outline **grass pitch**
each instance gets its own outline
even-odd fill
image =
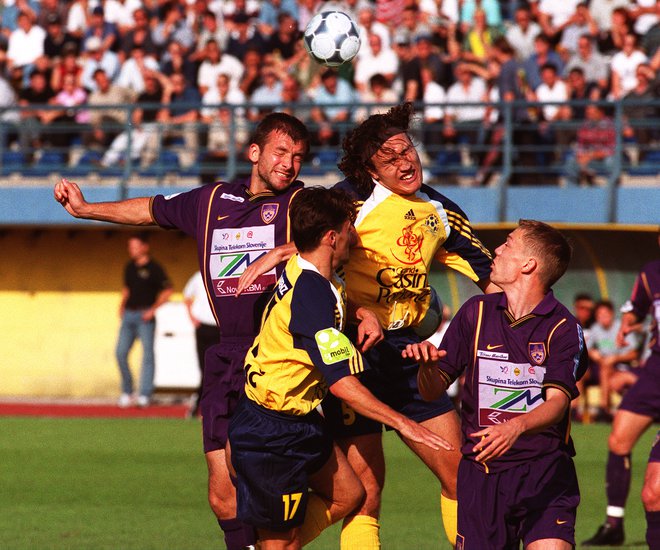
[[[222,538],[206,502],[206,468],[201,447],[201,428],[198,422],[152,419],[65,419],[0,417],[0,548],[12,550],[86,550],[93,549],[131,550],[186,550],[224,548]],[[444,539],[439,513],[438,485],[412,453],[391,433],[385,436],[388,471],[381,522],[381,538],[384,550],[441,550],[450,548]],[[603,518],[605,505],[604,476],[608,425],[578,426],[573,429],[578,453],[576,460],[582,493],[582,503],[578,512],[577,541],[591,536]],[[641,483],[656,425],[646,433],[633,453],[633,482],[626,515],[627,548],[644,549],[644,514],[640,498]],[[334,526],[308,547],[314,550],[338,549],[338,528]]]

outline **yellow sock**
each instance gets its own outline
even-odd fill
[[[340,546],[341,550],[380,550],[379,530],[380,526],[376,518],[364,515],[357,515],[348,520],[345,520],[342,528],[340,540]]]
[[[441,510],[444,528],[448,539],[452,545],[456,545],[457,527],[457,501],[441,495]]]
[[[314,493],[310,493],[308,499],[305,518],[300,530],[300,537],[303,546],[314,539],[326,528],[332,524],[332,519],[328,508],[325,501],[320,497]]]

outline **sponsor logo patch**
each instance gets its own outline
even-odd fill
[[[411,209],[404,215],[404,219],[409,220],[416,220],[416,217],[413,210]]]
[[[334,328],[328,328],[318,331],[315,335],[316,342],[323,361],[327,365],[334,364],[352,358],[354,355],[353,346],[346,336]]]
[[[236,202],[242,203],[246,200],[242,197],[240,197],[227,193],[222,193],[220,197],[222,199],[230,200]]]

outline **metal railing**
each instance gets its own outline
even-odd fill
[[[205,183],[219,178],[230,180],[249,172],[249,164],[244,157],[245,140],[255,123],[244,116],[255,105],[176,105],[185,108],[221,108],[231,114],[225,124],[197,122],[180,126],[157,122],[137,127],[130,122],[137,107],[156,109],[164,106],[130,104],[69,108],[47,105],[8,108],[0,112],[0,175],[16,173],[27,178],[44,177],[56,173],[84,176],[92,173],[115,180],[125,191],[133,178],[154,178],[160,185],[169,178],[189,178]],[[489,168],[492,175],[490,182],[494,186],[556,184],[565,181],[566,163],[574,153],[575,136],[583,120],[575,119],[546,124],[536,120],[520,121],[515,114],[522,109],[540,109],[553,103],[509,102],[488,105],[498,113],[497,119],[461,123],[458,138],[447,140],[443,122],[425,122],[422,118],[426,105],[417,105],[421,119],[412,132],[421,150],[430,183],[473,185],[487,158],[494,159]],[[599,102],[613,122],[617,134],[608,168],[597,170],[596,179],[608,188],[611,202],[621,175],[656,176],[660,166],[660,101],[631,100],[624,102]],[[312,147],[302,175],[338,174],[337,165],[342,137],[355,125],[354,121],[332,124],[335,134],[327,144],[318,139],[318,126],[306,120],[312,139]],[[103,114],[121,112],[121,120],[104,119],[97,126],[80,120],[82,112]],[[257,107],[261,110],[290,108],[292,112],[309,112],[313,104],[280,105]],[[625,116],[639,106],[654,111],[654,116],[635,119]],[[382,104],[336,104],[354,111],[380,109]],[[59,113],[55,119],[47,123],[41,113]],[[571,108],[584,108],[588,102],[571,102]],[[474,106],[466,103],[452,106]]]

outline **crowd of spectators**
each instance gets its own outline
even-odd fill
[[[614,144],[611,112],[601,107],[589,110],[589,101],[622,99],[626,117],[625,138],[644,146],[656,138],[654,127],[644,123],[657,112],[646,100],[660,96],[660,3],[653,0],[536,0],[329,0],[4,0],[0,32],[0,107],[50,105],[45,109],[3,110],[1,121],[15,123],[16,133],[3,132],[4,146],[12,139],[28,158],[46,145],[66,149],[76,137],[76,124],[85,147],[101,150],[100,165],[120,164],[128,155],[144,163],[154,161],[160,142],[182,139],[182,166],[194,164],[203,149],[209,158],[223,160],[231,150],[241,150],[252,125],[272,109],[287,109],[309,123],[316,152],[336,147],[344,130],[373,112],[404,100],[417,102],[422,123],[419,136],[431,161],[446,153],[448,147],[468,143],[472,154],[462,160],[479,167],[475,183],[486,184],[499,161],[503,132],[498,103],[516,100],[560,103],[519,106],[513,110],[514,142],[520,146],[521,164],[563,162],[570,144],[577,143],[578,153],[569,159],[569,183],[591,182],[600,163],[610,160]],[[336,70],[321,67],[306,54],[300,37],[309,20],[317,11],[335,8],[349,13],[358,24],[363,44],[355,61]],[[544,144],[545,154],[526,159],[526,146]],[[107,105],[134,107],[99,110]],[[567,100],[585,100],[584,104],[566,104]]]

